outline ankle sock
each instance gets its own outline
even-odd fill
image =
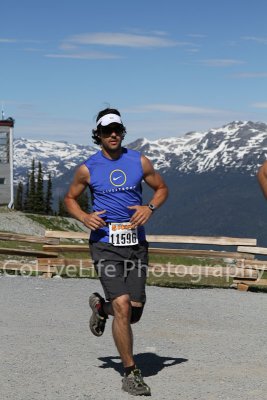
[[[132,371],[136,369],[136,365],[134,363],[134,365],[127,367],[125,367],[125,373],[127,377]]]
[[[104,311],[103,308],[103,302],[100,302],[102,303],[96,305],[96,307],[100,316],[106,318],[108,317]]]

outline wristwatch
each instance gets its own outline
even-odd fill
[[[154,204],[150,203],[148,205],[149,209],[153,212],[155,211],[156,207]]]

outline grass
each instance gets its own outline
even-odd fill
[[[80,227],[78,223],[73,222],[68,218],[56,216],[48,216],[33,214],[25,214],[27,213],[23,214],[28,218],[35,222],[39,223],[40,225],[44,226],[45,229],[50,230],[72,231],[77,232],[81,232],[83,231]]]

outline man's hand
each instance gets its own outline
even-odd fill
[[[84,214],[82,221],[84,224],[86,226],[92,230],[95,230],[100,228],[106,225],[105,221],[100,217],[98,216],[106,212],[106,210],[102,210],[102,211],[95,212],[88,214]]]
[[[148,220],[152,214],[152,210],[147,206],[146,205],[144,206],[137,205],[135,206],[128,206],[128,208],[132,210],[136,210],[132,217],[131,217],[130,221],[134,228],[138,226],[144,225]]]

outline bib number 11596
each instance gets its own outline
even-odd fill
[[[125,223],[110,223],[109,226],[109,243],[113,244],[115,246],[127,246],[134,245],[138,244],[138,239],[137,228],[132,228],[131,223],[127,222]]]

